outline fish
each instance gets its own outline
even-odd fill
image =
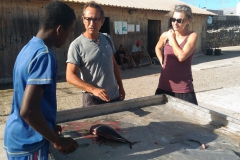
[[[130,150],[131,148],[132,150],[132,145],[136,143],[139,143],[137,142],[131,142],[125,138],[121,136],[121,135],[118,131],[107,125],[102,124],[99,124],[91,126],[90,131],[91,134],[104,137],[105,138],[106,138],[117,141],[125,143],[129,143]]]

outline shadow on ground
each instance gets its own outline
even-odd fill
[[[193,59],[192,65],[194,65],[208,62],[221,60],[234,58],[239,57],[240,57],[240,50],[233,50],[235,51],[227,50],[223,50],[220,55],[205,55],[195,56]]]
[[[240,57],[240,49],[236,48],[236,46],[234,47],[225,47],[230,49],[222,49],[222,51],[220,55],[196,55],[193,59],[192,65],[195,65],[208,62],[221,60],[234,58],[236,57]],[[131,69],[127,69],[124,71],[121,70],[121,66],[119,66],[120,71],[122,79],[127,79],[134,78],[156,74],[160,74],[161,70],[161,66],[158,64],[151,64],[153,65],[149,65],[141,67]],[[14,89],[13,88],[12,84],[0,84],[0,90],[10,89]],[[58,82],[66,82],[65,74],[60,76],[58,76]]]

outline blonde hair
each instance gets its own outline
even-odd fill
[[[179,4],[181,5],[175,5],[174,10],[170,11],[168,15],[170,19],[171,17],[172,19],[173,14],[176,12],[180,12],[184,14],[184,18],[183,16],[184,19],[189,21],[189,23],[191,22],[193,18],[192,9],[187,5]],[[189,24],[186,25],[187,29],[189,29]],[[170,25],[171,27],[171,23],[170,21]]]

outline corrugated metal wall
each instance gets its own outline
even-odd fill
[[[1,46],[0,55],[0,82],[4,83],[11,82],[12,76],[12,72],[15,60],[19,52],[24,45],[28,42],[31,37],[37,33],[38,29],[38,13],[40,8],[46,3],[39,1],[41,2],[29,2],[25,0],[1,0],[0,3],[0,41],[0,48]]]
[[[0,83],[8,83],[12,82],[12,72],[15,60],[19,52],[24,45],[34,36],[35,36],[38,30],[38,15],[39,11],[45,4],[49,2],[48,0],[4,0],[0,0],[0,62]],[[166,12],[160,11],[143,10],[139,9],[134,10],[129,14],[129,8],[120,8],[114,7],[104,6],[105,14],[106,17],[109,17],[110,27],[110,34],[114,42],[116,49],[119,44],[123,44],[125,48],[130,48],[138,39],[142,39],[143,45],[147,48],[148,39],[152,37],[148,37],[148,20],[161,20],[161,31],[166,31],[168,27],[168,20],[166,16]],[[65,72],[67,53],[70,42],[74,40],[78,36],[85,30],[81,20],[83,4],[78,3],[74,3],[68,2],[67,4],[73,8],[76,14],[77,18],[77,22],[75,30],[65,45],[59,49],[53,49],[57,53],[58,65],[58,71],[59,75],[64,75]],[[194,18],[193,25],[190,27],[199,34],[198,48],[196,52],[197,54],[201,54],[205,50],[206,28],[206,15],[195,15]],[[140,24],[140,32],[128,32],[128,34],[122,35],[115,34],[114,29],[114,21],[125,21],[130,24]]]

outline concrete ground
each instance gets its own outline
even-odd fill
[[[207,56],[199,57],[194,59],[194,63],[192,67],[194,79],[194,81],[200,81],[200,83],[194,83],[196,91],[197,98],[200,106],[202,106],[239,119],[240,109],[240,66],[240,46],[236,46],[234,47],[226,47],[222,48],[222,55],[218,56]]]
[[[211,55],[213,56],[202,55],[194,57],[192,68],[194,82],[194,86],[196,93],[199,105],[203,107],[208,108],[235,118],[239,119],[240,111],[240,63],[240,46],[236,46],[232,47],[223,47],[221,55],[217,56]],[[157,86],[159,75],[161,68],[159,65],[151,65],[145,67],[129,69],[121,72],[126,93],[126,99],[138,98],[153,95]],[[81,92],[64,81],[66,80],[61,80],[58,84],[57,96],[58,100],[58,110],[62,110],[74,108],[82,106]],[[11,86],[2,87],[0,100],[1,107],[0,116],[0,139],[0,145],[3,146],[3,134],[5,121],[11,109],[11,101],[12,91]],[[4,150],[0,148],[0,159],[2,160],[6,159]]]

